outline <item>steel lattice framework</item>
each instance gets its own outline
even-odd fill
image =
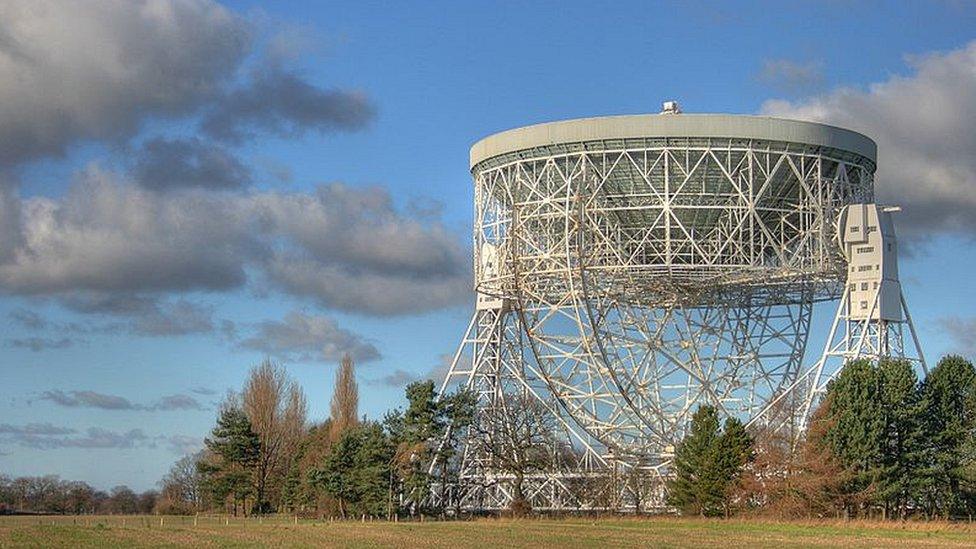
[[[661,505],[660,480],[698,405],[711,403],[723,414],[755,423],[787,389],[813,392],[831,372],[801,367],[814,303],[844,296],[847,262],[836,241],[838,211],[848,205],[872,202],[875,146],[866,136],[829,126],[766,118],[717,115],[648,115],[587,119],[521,128],[487,138],[472,148],[472,173],[475,185],[474,260],[478,307],[441,391],[460,385],[478,393],[481,414],[507,414],[505,394],[531,395],[555,418],[563,457],[552,470],[529,475],[527,496],[535,508],[590,509]],[[458,454],[458,482],[434,496],[465,509],[499,509],[512,500],[510,475],[492,468],[492,460],[469,444]],[[645,488],[613,480],[640,470]]]

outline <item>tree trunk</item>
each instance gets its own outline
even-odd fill
[[[265,493],[266,486],[265,485],[265,476],[263,471],[259,471],[259,477],[257,485],[257,490],[255,506],[259,513],[263,513],[264,509]]]
[[[525,515],[529,509],[523,490],[524,477],[524,473],[520,472],[515,474],[515,479],[513,487],[513,499],[511,509],[514,515],[519,516]]]

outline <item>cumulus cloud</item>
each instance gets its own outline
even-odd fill
[[[11,259],[0,264],[0,288],[18,294],[52,294],[64,291],[120,292],[203,289],[218,290],[239,287],[245,279],[242,262],[247,238],[233,221],[235,215],[227,210],[230,205],[215,195],[193,193],[170,197],[123,184],[112,174],[93,168],[84,172],[64,197],[57,199],[38,197],[23,200],[20,208],[22,245],[17,247]]]
[[[52,337],[35,336],[16,338],[16,337],[5,339],[6,346],[12,348],[28,349],[34,352],[40,352],[53,349],[64,349],[79,343],[85,343],[86,340],[75,337],[67,337],[66,334],[77,335],[104,331],[106,327],[99,327],[88,324],[84,325],[72,322],[52,322],[42,316],[35,311],[23,308],[16,308],[7,315],[14,323],[27,330],[35,332],[48,331],[59,335]]]
[[[61,297],[61,304],[70,311],[92,315],[98,315],[125,320],[104,323],[52,322],[27,309],[16,309],[8,315],[13,321],[27,329],[35,331],[47,330],[60,334],[101,334],[126,332],[137,335],[154,337],[213,332],[216,328],[213,318],[213,307],[195,304],[185,300],[165,301],[155,297],[140,295],[80,292]],[[77,341],[65,337],[50,339],[38,337],[8,340],[8,345],[16,347],[28,347],[36,350],[67,347]]]
[[[148,436],[140,429],[134,429],[124,432],[118,432],[96,427],[86,429],[85,436],[73,438],[60,439],[54,446],[61,447],[100,448],[132,448],[149,440]]]
[[[13,188],[13,185],[6,185],[0,180],[0,264],[13,258],[17,249],[23,245],[23,236],[21,228],[21,203]]]
[[[94,163],[78,173],[63,196],[19,197],[14,185],[0,185],[0,294],[55,298],[75,311],[122,316],[131,332],[143,335],[175,335],[220,330],[232,338],[234,325],[214,323],[210,309],[169,297],[198,291],[217,292],[239,290],[251,281],[262,290],[272,288],[335,309],[373,315],[407,314],[449,306],[470,297],[468,259],[457,239],[439,222],[437,213],[397,209],[384,188],[352,189],[340,184],[324,185],[311,194],[248,191],[252,171],[227,148],[208,139],[237,144],[261,134],[283,136],[362,129],[373,118],[375,109],[363,94],[317,86],[286,66],[290,56],[274,44],[264,52],[252,38],[256,31],[241,17],[210,0],[138,0],[122,3],[100,0],[63,5],[52,0],[13,0],[0,6],[0,79],[7,83],[0,92],[0,166],[63,153],[72,143],[107,139],[134,153],[129,175],[111,172]],[[184,128],[199,127],[200,136],[149,138],[136,147],[127,144],[147,119],[180,117]]]
[[[898,219],[898,231],[910,238],[926,237],[938,232],[956,232],[972,236],[976,230],[976,154],[976,46],[975,40],[961,49],[907,58],[911,73],[904,76],[896,75],[863,89],[845,88],[798,102],[775,100],[765,102],[761,109],[764,114],[830,123],[862,132],[874,139],[879,145],[879,166],[876,178],[876,195],[880,201],[905,206]]]
[[[247,185],[251,180],[250,170],[232,153],[224,147],[195,138],[170,139],[154,138],[143,144],[136,154],[136,161],[133,171],[136,181],[144,187],[156,190],[162,190],[178,188],[202,188],[218,190],[236,189]]]
[[[300,51],[295,40],[272,37],[265,48],[254,38],[266,31],[213,0],[92,0],[66,3],[55,0],[8,0],[0,4],[0,118],[0,166],[11,166],[35,159],[63,155],[73,144],[88,141],[122,143],[139,133],[149,120],[164,119],[198,121],[207,135],[236,143],[262,133],[292,137],[308,130],[323,132],[360,130],[373,116],[374,109],[363,93],[318,87],[285,66]],[[187,187],[232,188],[249,179],[247,171],[227,150],[192,138],[180,140],[150,140],[142,151],[143,161],[136,167],[144,183],[151,188]],[[173,161],[169,174],[160,169],[166,159]]]
[[[312,129],[321,133],[336,131],[351,131],[363,128],[374,117],[375,109],[363,93],[335,89],[320,89],[298,76],[275,65],[254,71],[248,85],[234,91],[223,98],[209,114],[204,117],[201,127],[204,133],[216,139],[239,143],[260,133],[291,137]]]
[[[164,292],[221,291],[242,288],[250,271],[275,288],[296,296],[314,299],[324,307],[374,315],[407,314],[450,306],[471,297],[469,263],[458,238],[435,219],[422,218],[396,208],[387,190],[377,187],[358,189],[336,183],[322,186],[310,193],[254,192],[240,194],[214,193],[200,190],[161,194],[141,188],[112,173],[91,166],[62,198],[37,197],[21,200],[15,213],[21,220],[9,260],[0,262],[0,292],[22,295],[60,296],[72,310],[146,316],[134,329],[148,335],[200,332],[212,329],[209,311],[180,301],[167,305],[155,301]]]
[[[405,215],[397,211],[388,192],[383,188],[352,189],[339,183],[319,187],[314,194],[269,194],[257,197],[255,201],[263,217],[278,235],[293,246],[276,248],[266,264],[266,273],[274,284],[291,294],[315,299],[325,307],[377,315],[401,314],[440,308],[457,303],[470,295],[470,277],[466,255],[453,234],[440,224]]]
[[[976,318],[963,318],[956,316],[939,319],[938,326],[948,335],[952,343],[954,351],[962,353],[969,356],[976,356]]]
[[[357,362],[362,362],[378,359],[380,354],[377,348],[357,334],[341,328],[334,319],[325,316],[313,315],[295,311],[290,313],[281,321],[268,321],[257,324],[255,335],[241,342],[241,347],[260,351],[286,360],[337,362],[347,354]]]
[[[138,335],[159,336],[170,336],[212,332],[214,328],[212,317],[212,308],[199,306],[183,300],[172,303],[158,304],[148,312],[137,317],[132,324],[132,331]]]
[[[468,277],[461,276],[456,272],[447,272],[444,277],[435,276],[414,277],[395,271],[356,271],[356,265],[336,265],[313,258],[292,256],[283,254],[268,264],[268,273],[273,281],[287,293],[316,300],[325,307],[380,316],[412,313],[441,308],[457,303],[470,293]]]
[[[40,395],[39,400],[47,400],[64,407],[79,408],[92,408],[117,411],[170,411],[189,410],[198,411],[208,409],[190,395],[178,394],[164,396],[154,403],[149,405],[135,403],[124,397],[96,392],[91,390],[65,391],[55,389],[46,391]]]
[[[133,135],[147,117],[185,114],[218,96],[252,47],[249,26],[242,18],[211,0],[156,0],[63,2],[55,0],[8,0],[0,4],[0,89],[0,164],[11,164],[43,156],[62,154],[71,143],[86,139],[113,140]]]
[[[764,83],[790,93],[809,92],[821,86],[823,82],[822,63],[813,61],[807,62],[799,62],[786,59],[768,59],[764,61],[758,76],[759,80]]]

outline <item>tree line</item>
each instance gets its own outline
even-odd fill
[[[976,368],[960,356],[945,356],[921,381],[907,360],[851,361],[828,386],[804,433],[799,433],[788,402],[768,422],[745,429],[734,417],[720,424],[716,408],[702,405],[694,414],[689,432],[675,450],[673,479],[669,483],[668,502],[685,514],[710,516],[756,513],[784,518],[815,517],[910,518],[972,518],[976,505]]]
[[[328,420],[309,423],[305,393],[280,366],[268,361],[253,368],[240,392],[229,394],[219,407],[215,423],[200,452],[180,458],[160,482],[160,490],[136,494],[124,486],[103,493],[83,483],[62,481],[55,477],[0,478],[0,509],[64,513],[169,513],[224,512],[237,515],[284,512],[313,516],[378,517],[446,511],[432,505],[431,493],[454,483],[453,457],[465,432],[494,468],[514,478],[512,513],[532,511],[522,488],[522,478],[548,470],[557,471],[576,457],[574,448],[557,444],[552,415],[532,396],[508,395],[503,418],[484,411],[475,416],[475,396],[463,391],[439,397],[431,380],[407,385],[405,406],[376,421],[360,416],[353,362],[343,359],[334,386]],[[747,426],[732,416],[720,422],[720,411],[711,405],[698,407],[684,439],[676,446],[667,489],[667,503],[681,513],[701,516],[761,515],[779,518],[969,518],[976,509],[976,368],[959,356],[946,356],[920,381],[910,363],[898,360],[852,361],[831,381],[808,422],[799,421],[796,403],[784,397],[763,421]],[[636,469],[618,478],[638,506],[656,493],[653,476]]]
[[[63,480],[54,475],[42,476],[28,476],[13,478],[0,474],[0,514],[29,513],[68,514],[135,514],[150,513],[155,509],[159,495],[158,491],[152,489],[138,494],[126,486],[117,486],[109,491],[97,490],[85,482]]]
[[[390,412],[380,421],[369,420],[358,413],[358,390],[352,361],[347,357],[342,362],[336,378],[328,420],[308,424],[305,395],[279,365],[266,361],[252,370],[240,394],[230,394],[220,406],[216,423],[201,452],[180,459],[162,481],[157,512],[182,514],[210,510],[239,514],[282,512],[349,517],[370,516],[388,517],[396,513],[418,513],[433,483],[428,468],[436,456],[448,460],[455,444],[440,444],[449,439],[448,426],[458,430],[473,419],[474,401],[466,392],[439,399],[431,381],[413,383],[406,388],[407,408]]]

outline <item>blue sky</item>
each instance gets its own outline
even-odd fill
[[[665,99],[678,99],[686,112],[765,113],[827,121],[865,131],[879,142],[878,195],[906,208],[898,227],[911,252],[900,270],[929,361],[947,352],[976,353],[976,294],[967,275],[976,269],[976,45],[976,5],[966,2],[659,3],[637,2],[357,2],[343,3],[161,0],[154,4],[97,2],[75,5],[15,0],[0,9],[0,250],[0,473],[15,475],[53,473],[106,488],[121,483],[149,489],[181,453],[199,445],[215,418],[214,405],[228,389],[239,388],[249,368],[267,355],[280,360],[307,391],[311,419],[325,418],[337,355],[348,350],[358,357],[362,412],[376,418],[400,401],[404,381],[430,374],[454,348],[470,315],[469,270],[472,189],[467,164],[469,145],[489,133],[536,122],[595,115],[656,112]],[[809,348],[819,350],[830,311],[819,308]]]

